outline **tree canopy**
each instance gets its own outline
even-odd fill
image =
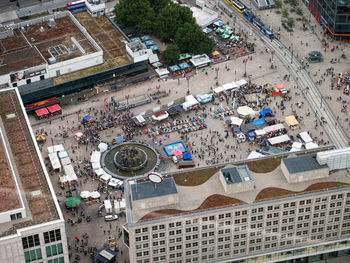
[[[179,58],[180,54],[180,50],[178,46],[175,44],[170,44],[162,54],[162,57],[168,62],[172,64],[177,62]]]
[[[179,26],[183,25],[187,22],[192,24],[196,22],[192,15],[192,11],[187,7],[181,6],[175,3],[171,3],[162,9],[159,13],[155,21],[154,26],[155,31],[157,32],[162,39],[167,40],[174,39]]]
[[[154,10],[156,14],[160,12],[164,7],[171,3],[171,0],[150,0],[150,4],[151,6]]]
[[[115,18],[117,23],[121,23],[127,26],[135,26],[140,32],[145,33],[151,31],[153,27],[153,22],[155,19],[155,14],[154,10],[151,6],[149,0],[135,0],[131,1],[127,0],[120,0],[118,4],[116,4],[114,11],[116,18]]]

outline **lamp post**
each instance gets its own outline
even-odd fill
[[[293,49],[291,52],[291,64],[293,64]]]
[[[127,109],[129,107],[128,102],[128,100],[130,96],[130,94],[126,95],[125,94],[125,98],[127,101]]]
[[[248,59],[244,59],[243,62],[245,66],[245,71],[243,76],[246,77],[247,75],[246,66]]]
[[[275,50],[271,50],[271,61],[273,64],[274,53],[275,55]]]
[[[190,76],[186,76],[187,84],[187,95],[189,95],[190,94],[189,85]]]
[[[218,83],[218,77],[219,67],[217,67],[215,68],[216,74],[216,83],[218,86],[219,81]]]

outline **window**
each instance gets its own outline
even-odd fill
[[[38,234],[30,236],[29,236],[22,238],[22,244],[24,249],[30,248],[33,247],[38,246],[40,245],[39,236]]]
[[[24,252],[25,262],[29,262],[42,259],[42,255],[41,250],[39,247],[38,249],[36,249]]]
[[[45,78],[44,74],[43,76],[42,74],[40,77],[40,80],[44,80]]]
[[[64,263],[64,257],[58,257],[60,258],[57,258],[49,260],[48,259],[48,263]]]
[[[61,236],[60,229],[55,229],[57,230],[53,230],[48,232],[44,232],[44,238],[45,244],[57,241],[60,241],[61,240]],[[136,230],[135,231],[136,233]]]
[[[47,257],[50,257],[55,256],[59,254],[62,254],[63,252],[62,244],[60,243],[58,244],[56,244],[49,246],[46,247],[46,253]]]
[[[31,79],[29,78],[27,79],[26,80],[26,84],[30,84],[31,83]]]

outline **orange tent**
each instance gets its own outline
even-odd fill
[[[215,56],[219,55],[219,52],[218,51],[214,51],[213,50],[212,55]]]

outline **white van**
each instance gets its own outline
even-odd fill
[[[118,215],[106,215],[105,217],[105,221],[110,221],[117,220],[118,219]]]

